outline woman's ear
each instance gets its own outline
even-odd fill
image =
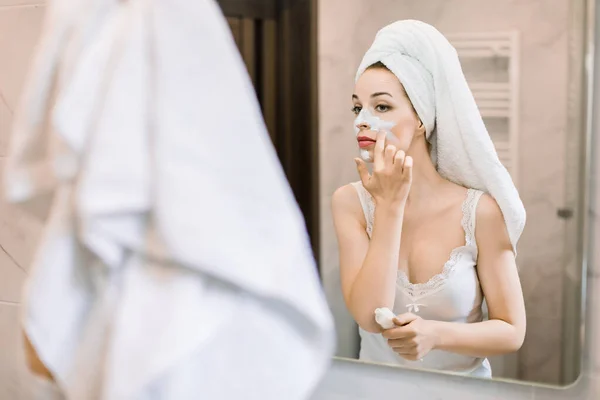
[[[418,133],[421,134],[425,135],[425,127],[422,121],[419,118]]]

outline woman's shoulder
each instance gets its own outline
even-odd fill
[[[332,196],[332,208],[334,214],[340,214],[351,215],[360,220],[363,214],[363,212],[358,191],[362,189],[362,184],[359,182],[352,182],[336,189]]]
[[[507,249],[512,249],[510,240],[502,211],[497,202],[490,194],[483,192],[478,202],[476,213],[477,228],[475,232],[476,239],[479,246],[485,248],[496,248],[500,246]]]
[[[498,204],[494,198],[489,194],[485,192],[475,189],[471,189],[477,192],[481,193],[477,206],[477,214],[478,220],[482,219],[489,222],[498,221],[503,222],[503,215],[501,210]]]
[[[502,222],[503,216],[501,210],[496,201],[492,196],[484,191],[478,189],[466,187],[455,184],[457,193],[461,193],[464,199],[465,193],[470,200],[477,199],[476,202],[471,202],[476,210],[476,216],[478,221],[481,219],[488,221],[492,221],[500,219]]]
[[[334,209],[338,208],[355,208],[357,205],[360,206],[360,200],[358,194],[358,190],[360,190],[361,182],[353,182],[340,187],[333,192],[332,199],[332,206]]]

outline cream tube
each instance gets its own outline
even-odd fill
[[[386,308],[377,308],[374,313],[375,313],[375,319],[378,324],[384,329],[392,329],[395,325],[393,321],[395,315],[390,309]]]

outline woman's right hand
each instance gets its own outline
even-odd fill
[[[376,205],[386,205],[395,209],[404,207],[409,193],[412,180],[412,171],[413,161],[411,157],[406,155],[404,151],[398,150],[392,145],[385,146],[385,132],[378,132],[376,143],[374,150],[374,158],[373,173],[369,174],[367,167],[364,161],[359,158],[355,159],[359,175],[363,185],[368,192],[372,195]]]

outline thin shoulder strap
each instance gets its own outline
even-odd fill
[[[465,238],[467,246],[476,246],[475,232],[476,226],[476,215],[478,203],[483,193],[482,191],[473,189],[468,189],[467,196],[463,205],[463,228],[465,231]]]
[[[370,238],[372,232],[372,228],[374,212],[374,204],[370,194],[368,192],[364,187],[360,181],[358,182],[353,182],[351,183],[357,192],[365,218],[366,222],[366,230]]]

